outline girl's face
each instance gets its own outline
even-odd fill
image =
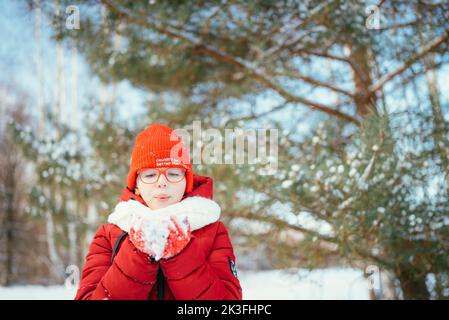
[[[185,191],[186,185],[186,180],[185,176],[178,182],[170,182],[164,174],[160,173],[159,177],[155,183],[144,183],[145,179],[152,176],[148,174],[145,178],[141,176],[145,175],[145,171],[144,171],[137,175],[136,184],[136,194],[141,196],[149,208],[153,209],[153,210],[166,207],[181,201]],[[169,172],[165,172],[166,176],[170,174]],[[160,168],[161,171],[168,168]],[[171,176],[170,180],[174,180]]]

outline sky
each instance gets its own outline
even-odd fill
[[[26,98],[29,112],[35,115],[37,104],[36,98],[39,91],[39,81],[37,63],[37,45],[35,35],[35,15],[27,10],[26,1],[19,1],[1,0],[0,6],[0,94],[6,94],[6,98],[13,99],[24,94]],[[101,84],[98,78],[90,72],[89,67],[80,53],[74,54],[72,49],[65,43],[63,58],[63,68],[65,83],[65,105],[61,110],[61,120],[67,123],[74,122],[81,126],[86,114],[80,113],[81,109],[89,104],[92,97],[98,97],[103,89],[106,95],[111,95],[113,88]],[[51,38],[51,29],[48,20],[44,18],[43,23],[42,45],[43,49],[43,77],[46,103],[50,104],[56,100],[56,44]],[[115,111],[117,118],[128,122],[134,116],[144,112],[144,106],[149,94],[132,87],[128,82],[124,81],[117,84],[114,89],[117,96],[117,107]],[[70,101],[76,94],[79,116],[74,120]],[[77,80],[77,91],[71,90],[71,80],[74,73]]]
[[[36,112],[36,108],[39,89],[39,80],[37,66],[37,49],[35,35],[35,15],[27,9],[27,1],[21,1],[1,0],[0,7],[0,93],[8,91],[10,99],[23,93],[27,98],[29,110],[32,114]],[[62,110],[62,120],[69,122],[73,121],[81,125],[86,115],[80,114],[74,119],[71,108],[71,99],[76,95],[78,103],[78,110],[88,105],[92,97],[98,98],[102,92],[109,96],[114,89],[117,96],[117,106],[115,113],[118,118],[128,122],[137,115],[145,113],[146,103],[152,94],[133,87],[126,81],[119,82],[114,88],[105,85],[101,85],[98,77],[91,73],[81,53],[74,56],[72,49],[65,43],[64,57],[65,91],[66,105]],[[43,28],[44,77],[45,101],[51,105],[56,96],[56,44],[51,39],[51,29],[48,20],[44,19]],[[283,122],[289,130],[295,129],[300,134],[305,134],[322,118],[320,112],[312,112],[307,108],[299,107],[293,105],[275,114],[274,118]],[[408,100],[400,99],[394,95],[387,95],[387,102],[392,110],[399,111],[406,109],[409,104],[414,102],[414,93],[411,87]],[[281,103],[271,92],[256,98],[257,112],[263,112]],[[335,101],[335,96],[318,88],[305,93],[307,98],[332,105]],[[449,84],[449,65],[438,73],[438,80],[440,84]],[[71,91],[71,80],[74,73],[78,83],[78,87],[76,92]],[[449,90],[442,90],[441,95],[443,102],[449,101]],[[259,128],[269,124],[263,121],[253,124]],[[320,69],[327,69],[322,66],[315,66]],[[11,92],[20,93],[16,94],[11,96]]]

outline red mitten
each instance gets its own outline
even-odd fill
[[[146,245],[145,237],[143,232],[142,229],[135,230],[134,227],[132,227],[129,234],[130,236],[130,240],[134,245],[136,248],[152,257],[156,256],[156,252],[153,250],[151,245]]]
[[[167,240],[162,257],[163,259],[167,259],[172,257],[176,255],[180,252],[186,247],[189,242],[191,238],[191,228],[187,216],[182,219],[183,220],[179,220],[173,216],[170,218],[173,225],[169,227],[169,234]]]

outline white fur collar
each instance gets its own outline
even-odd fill
[[[164,208],[153,210],[138,201],[134,200],[123,201],[117,204],[113,211],[108,218],[108,222],[116,225],[124,231],[129,232],[131,227],[136,220],[145,219],[159,219],[165,217],[173,216],[182,217],[187,216],[192,231],[199,229],[214,222],[218,221],[221,212],[221,208],[215,201],[202,197],[194,196],[196,197],[189,197],[179,202]]]

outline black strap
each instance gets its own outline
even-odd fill
[[[157,284],[158,300],[164,300],[165,282],[164,274],[163,273],[162,269],[159,264],[159,267],[157,277]]]
[[[120,244],[125,236],[127,235],[127,233],[125,230],[117,239],[115,242],[112,253],[111,260],[111,265],[117,252],[119,248]]]
[[[157,288],[158,300],[164,300],[165,286],[165,278],[162,269],[159,264],[159,267],[157,277]],[[117,252],[121,243],[124,238],[128,233],[125,230],[117,239],[115,242],[112,253],[111,260],[111,265]],[[151,261],[154,262],[154,258],[152,258]]]

